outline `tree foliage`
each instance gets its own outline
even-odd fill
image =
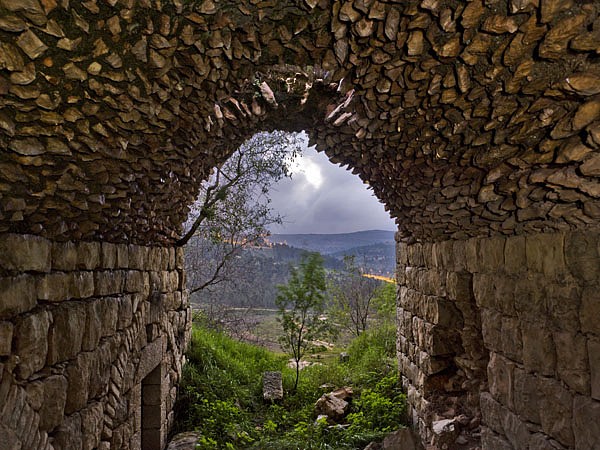
[[[184,226],[185,234],[179,241],[179,245],[186,245],[186,267],[188,275],[188,287],[192,294],[207,289],[214,288],[223,282],[234,283],[240,279],[244,269],[239,262],[239,254],[243,248],[259,243],[268,233],[268,225],[281,222],[282,217],[271,209],[269,191],[276,182],[290,175],[291,163],[299,152],[301,141],[300,135],[281,132],[259,133],[245,143],[223,164],[215,168],[208,180],[202,184],[200,193],[197,200],[192,206],[188,220]]]
[[[283,329],[283,335],[280,340],[282,347],[291,354],[296,366],[296,376],[293,390],[295,391],[298,385],[300,365],[301,358],[311,347],[317,338],[322,338],[329,333],[330,329],[329,323],[324,319],[323,314],[326,304],[326,278],[322,255],[315,253],[308,253],[301,261],[298,268],[292,268],[288,284],[278,286],[279,292],[276,301],[279,311],[279,320]]]

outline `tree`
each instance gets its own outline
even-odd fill
[[[278,286],[279,291],[276,301],[279,311],[279,320],[283,329],[283,335],[280,340],[282,347],[292,355],[296,368],[296,375],[293,390],[297,390],[301,359],[317,337],[322,337],[328,333],[330,329],[328,322],[323,316],[326,300],[326,279],[322,256],[317,253],[308,253],[301,260],[298,268],[292,268],[288,284]]]
[[[343,273],[339,273],[335,279],[330,283],[330,290],[332,299],[331,314],[341,326],[351,332],[353,335],[358,336],[367,329],[369,320],[374,311],[374,305],[373,301],[376,296],[377,290],[381,283],[374,279],[366,277],[363,271],[356,265],[354,255],[344,256],[344,261],[345,269]]]
[[[301,140],[300,135],[281,132],[259,133],[245,143],[223,164],[215,168],[209,178],[202,186],[196,202],[192,205],[188,220],[184,226],[185,233],[177,245],[186,245],[186,268],[188,275],[188,288],[191,294],[215,288],[222,283],[238,283],[248,271],[241,264],[240,254],[244,248],[260,243],[268,233],[267,227],[282,220],[281,216],[273,211],[270,205],[269,191],[275,182],[289,175],[291,163],[298,153]],[[212,305],[206,305],[210,321],[217,309]]]

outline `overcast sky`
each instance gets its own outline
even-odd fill
[[[330,162],[324,153],[318,153],[312,148],[304,147],[302,155],[298,159],[291,179],[285,179],[276,184],[271,192],[273,209],[284,216],[284,224],[271,226],[272,233],[342,233],[376,229],[396,231],[396,226],[382,205],[362,181],[349,171]]]

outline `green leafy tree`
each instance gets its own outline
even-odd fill
[[[330,331],[329,323],[323,316],[326,303],[326,278],[322,255],[315,253],[308,253],[301,261],[298,268],[292,268],[289,283],[278,287],[279,291],[276,301],[279,311],[279,320],[283,329],[283,335],[280,339],[281,346],[291,354],[295,363],[296,373],[293,391],[297,390],[301,359],[312,346],[314,340],[328,335]]]
[[[186,246],[186,269],[188,276],[188,287],[194,301],[197,297],[193,294],[203,292],[203,298],[214,298],[209,294],[226,286],[230,288],[252,278],[240,257],[244,248],[259,244],[268,233],[268,225],[282,222],[282,217],[271,208],[269,191],[275,183],[285,177],[291,176],[291,164],[299,153],[302,142],[302,135],[282,132],[257,133],[237,149],[227,161],[216,167],[211,175],[202,185],[198,198],[192,207],[187,221],[184,225],[185,233],[177,244]],[[209,321],[220,322],[223,308],[211,301],[202,305]]]

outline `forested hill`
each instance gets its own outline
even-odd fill
[[[266,239],[273,243],[284,243],[289,246],[313,251],[317,251],[323,254],[336,254],[353,248],[370,246],[374,244],[387,244],[391,246],[395,246],[394,231],[376,230],[368,230],[359,232],[336,234],[273,234]]]

